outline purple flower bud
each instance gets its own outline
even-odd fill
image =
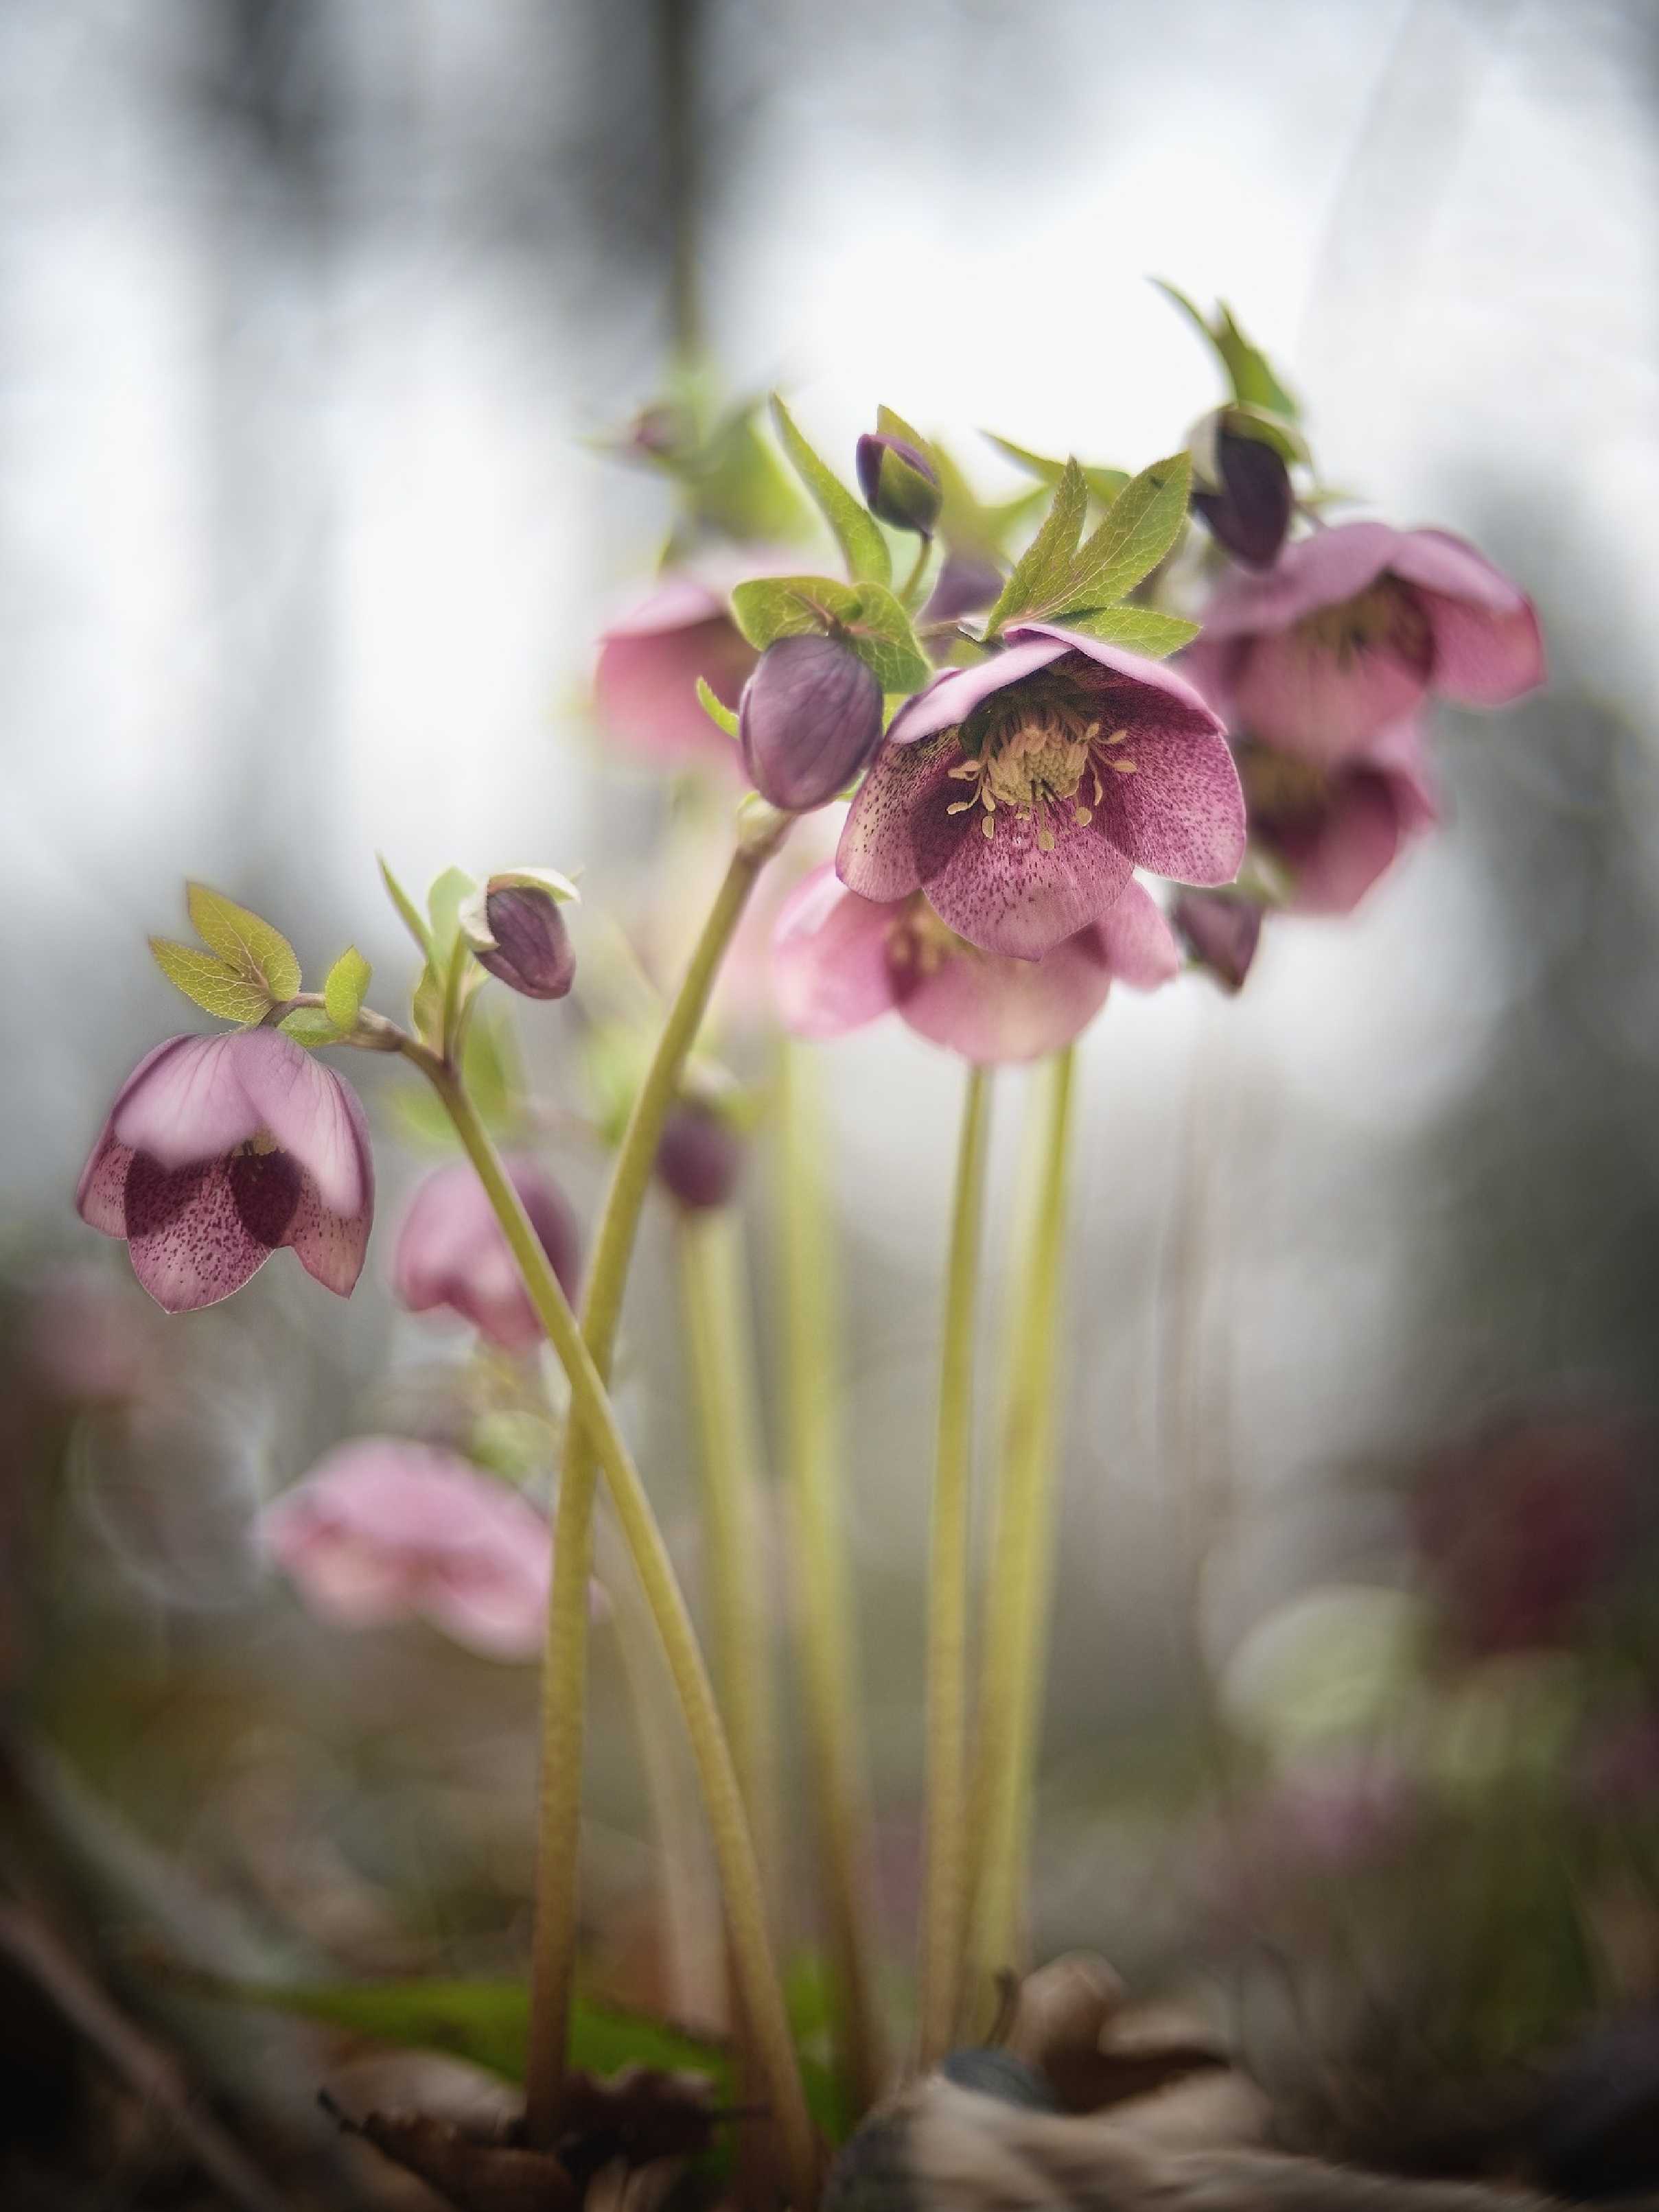
[[[728,1116],[716,1108],[699,1101],[684,1101],[677,1105],[666,1119],[654,1164],[661,1182],[681,1207],[693,1212],[720,1208],[732,1200],[745,1161],[746,1146]]]
[[[942,507],[943,493],[938,472],[930,459],[915,445],[886,433],[862,434],[857,441],[856,471],[866,501],[878,519],[893,527],[930,536]]]
[[[1174,903],[1173,920],[1194,960],[1231,992],[1242,988],[1257,951],[1263,912],[1261,905],[1249,898],[1222,893],[1198,891],[1182,894]]]
[[[568,994],[574,978],[575,957],[560,908],[562,902],[575,896],[573,885],[550,871],[523,870],[491,877],[482,891],[468,900],[461,916],[461,927],[478,961],[489,974],[521,994],[539,1000],[555,1000]]]
[[[1267,568],[1276,561],[1288,531],[1294,503],[1291,477],[1285,459],[1273,445],[1259,437],[1227,428],[1223,419],[1213,436],[1213,458],[1218,485],[1193,491],[1190,504],[1206,523],[1217,543],[1240,562],[1255,568]]]
[[[872,757],[882,736],[883,694],[877,678],[848,644],[827,635],[811,635],[782,638],[767,647],[744,689],[739,705],[739,741],[745,769],[757,790],[771,804],[787,811],[805,811],[824,805],[845,787]]]

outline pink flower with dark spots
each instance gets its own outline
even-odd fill
[[[823,866],[802,881],[781,912],[772,951],[775,993],[784,1024],[799,1036],[823,1038],[842,1035],[893,1011],[921,1035],[981,1066],[1031,1060],[1069,1044],[1101,1009],[1114,978],[1144,991],[1173,978],[1181,965],[1177,946],[1158,905],[1139,884],[1129,883],[1105,914],[1035,961],[988,953],[954,933],[918,892],[890,902],[876,902],[850,890]]]
[[[416,1192],[399,1230],[393,1261],[393,1293],[406,1309],[417,1314],[447,1307],[504,1351],[529,1352],[543,1342],[544,1334],[488,1197],[469,1164],[459,1162],[430,1173]],[[511,1157],[507,1170],[567,1297],[574,1297],[579,1275],[580,1237],[574,1214],[562,1193],[534,1160]]]
[[[215,1037],[177,1036],[143,1060],[118,1096],[79,1181],[76,1207],[89,1225],[126,1242],[138,1281],[167,1312],[185,1311],[216,1304],[247,1282],[273,1250],[288,1246],[313,1277],[343,1297],[350,1294],[361,1271],[373,1215],[374,1176],[366,1122],[356,1095],[343,1079],[276,1030],[254,1028]]]
[[[552,1540],[547,1519],[516,1492],[447,1451],[392,1437],[370,1437],[345,1443],[326,1455],[311,1474],[267,1507],[258,1525],[262,1547],[290,1577],[306,1603],[324,1620],[347,1628],[363,1628],[419,1616],[473,1652],[498,1659],[530,1659],[540,1650],[550,1576]]]
[[[836,859],[842,882],[867,899],[888,904],[921,890],[954,933],[988,952],[1034,961],[1107,915],[1139,866],[1188,884],[1230,882],[1245,848],[1243,799],[1219,720],[1186,679],[1158,664],[1048,624],[1012,628],[1006,649],[972,668],[945,671],[898,713],[853,804]]]
[[[735,626],[726,597],[710,585],[688,575],[672,576],[629,615],[603,634],[595,675],[595,693],[599,715],[610,735],[662,766],[711,765],[736,772],[737,749],[708,717],[696,698],[696,684],[700,676],[725,706],[736,709],[744,684],[759,657]]]
[[[1222,584],[1204,612],[1203,635],[1187,658],[1197,682],[1221,707],[1232,727],[1248,730],[1262,742],[1328,763],[1344,760],[1417,710],[1431,693],[1476,707],[1506,705],[1541,684],[1545,672],[1540,628],[1531,601],[1515,584],[1462,540],[1437,530],[1402,532],[1377,521],[1358,521],[1321,530],[1290,545],[1265,575],[1236,574]]]
[[[1234,747],[1245,796],[1250,841],[1270,854],[1291,876],[1288,910],[1310,915],[1346,915],[1387,871],[1408,841],[1435,825],[1437,809],[1420,732],[1413,722],[1403,722],[1377,734],[1353,753],[1328,766],[1246,738]]]

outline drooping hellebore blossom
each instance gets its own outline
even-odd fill
[[[290,1577],[307,1604],[323,1619],[347,1628],[363,1628],[419,1616],[477,1654],[500,1659],[530,1659],[540,1650],[550,1575],[552,1542],[547,1519],[516,1492],[447,1451],[396,1437],[356,1438],[329,1453],[307,1478],[274,1501],[260,1517],[261,1546]]]
[[[981,1066],[1032,1060],[1073,1042],[1101,1008],[1114,979],[1146,991],[1172,979],[1181,966],[1176,943],[1156,902],[1137,883],[1127,884],[1105,914],[1034,961],[986,952],[954,933],[919,892],[884,903],[849,890],[826,866],[802,880],[781,911],[772,950],[775,994],[783,1024],[797,1034],[817,1039],[842,1035],[894,1010],[917,1033]]]
[[[1273,569],[1261,576],[1234,575],[1221,585],[1203,615],[1203,635],[1188,657],[1197,682],[1222,708],[1231,724],[1268,744],[1326,763],[1340,761],[1416,709],[1431,692],[1477,707],[1508,704],[1543,682],[1544,661],[1537,617],[1528,598],[1469,544],[1439,530],[1405,532],[1369,520],[1322,529],[1288,547]]]
[[[733,709],[758,655],[736,627],[725,597],[710,585],[685,574],[669,578],[633,612],[603,633],[595,674],[595,696],[599,715],[611,735],[663,766],[699,763],[732,768],[732,745],[700,706],[695,687],[700,676],[724,705]]]
[[[837,638],[809,634],[780,639],[768,647],[744,689],[739,706],[739,742],[745,769],[757,790],[772,805],[787,811],[808,811],[835,799],[869,759],[881,738],[883,698],[879,680],[851,647]]]
[[[937,522],[944,499],[939,477],[931,459],[912,443],[886,432],[860,434],[856,446],[856,470],[860,489],[872,512],[889,526],[929,536]]]
[[[148,1054],[119,1091],[79,1180],[76,1208],[89,1225],[126,1242],[137,1279],[164,1310],[175,1313],[215,1304],[244,1285],[276,1249],[291,1248],[309,1274],[341,1296],[349,1295],[361,1271],[373,1215],[374,1174],[365,1116],[350,1085],[280,1031],[261,1028],[214,1036],[176,1036]]]
[[[702,1099],[682,1099],[671,1110],[665,1123],[655,1158],[655,1172],[667,1192],[684,1211],[696,1212],[717,1209],[731,1202],[740,1180],[748,1148],[728,1115]]]
[[[523,869],[495,875],[460,908],[459,926],[481,967],[519,994],[538,1000],[556,1000],[568,994],[577,964],[560,905],[578,896],[574,885],[552,871]]]
[[[430,1173],[416,1191],[399,1230],[393,1262],[393,1293],[408,1311],[423,1313],[447,1307],[490,1341],[510,1352],[526,1352],[543,1342],[544,1333],[507,1241],[482,1186],[469,1164],[459,1162]],[[575,1216],[562,1193],[534,1160],[514,1156],[504,1163],[567,1297],[574,1297],[579,1276],[580,1238]]]
[[[1006,648],[973,668],[945,671],[898,713],[853,804],[836,859],[842,882],[866,898],[889,903],[921,889],[951,930],[985,951],[1033,961],[1108,913],[1138,866],[1191,884],[1231,881],[1245,849],[1243,797],[1219,720],[1188,682],[1166,667],[1079,634],[1036,623],[1010,629]]]
[[[1246,798],[1250,843],[1267,854],[1290,880],[1287,910],[1307,915],[1346,915],[1388,870],[1409,839],[1431,828],[1438,817],[1421,732],[1408,720],[1378,733],[1357,750],[1328,767],[1247,738],[1235,744],[1235,757]]]

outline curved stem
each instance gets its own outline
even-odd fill
[[[919,538],[918,550],[915,561],[899,595],[901,603],[907,611],[912,609],[919,596],[919,587],[933,549],[933,540],[924,534]]]
[[[808,1762],[817,1799],[820,1882],[835,1998],[832,2027],[837,2073],[854,2115],[861,2116],[884,2092],[889,2070],[885,2039],[876,2002],[866,1915],[871,1879],[867,1802],[850,1601],[839,1494],[840,1441],[836,1417],[839,1383],[838,1321],[833,1245],[823,1173],[823,1148],[803,1046],[786,1040],[780,1055],[781,1182],[779,1193],[785,1345],[786,1478],[791,1491],[791,1552],[800,1617]]]
[[[770,1941],[759,1874],[731,1754],[688,1610],[647,1495],[620,1432],[599,1367],[492,1141],[454,1071],[428,1058],[423,1062],[505,1233],[533,1305],[571,1383],[573,1437],[580,1433],[604,1474],[672,1672],[696,1763],[722,1887],[734,1970],[771,2113],[779,2130],[791,2191],[799,2207],[812,2203],[817,2178],[816,2144]],[[544,2142],[557,2127],[556,2101],[548,2108],[548,2082],[530,2078],[526,2132]],[[580,1610],[586,1627],[586,1544]]]
[[[728,1208],[681,1212],[677,1231],[684,1334],[700,1440],[704,1491],[704,1549],[714,1680],[769,1899],[775,1899],[779,1835],[775,1725],[767,1586],[758,1565],[764,1556],[756,1386],[748,1338],[749,1301],[739,1218]]]
[[[970,1828],[978,1849],[969,1947],[971,2029],[993,2004],[997,1975],[1018,1968],[1047,1643],[1054,1534],[1055,1414],[1073,1060],[1069,1047],[1048,1062],[1030,1109],[1029,1215],[1012,1281],[1013,1319],[1010,1333],[1001,1464],[990,1548]]]
[[[975,1326],[990,1079],[981,1066],[968,1070],[958,1152],[944,1311],[928,1583],[927,1760],[923,1912],[921,1949],[918,2059],[924,2069],[938,2064],[954,2043],[966,1924],[968,1846],[966,1826],[968,1616]]]

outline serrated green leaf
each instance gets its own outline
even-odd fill
[[[277,1024],[283,1031],[308,1049],[341,1042],[343,1034],[322,1007],[303,1006],[294,1010]]]
[[[152,954],[167,979],[194,1004],[216,1018],[245,1024],[259,1022],[273,1004],[271,994],[258,983],[252,982],[214,953],[152,936],[149,942]]]
[[[235,973],[252,984],[264,988],[270,1000],[290,999],[301,989],[301,973],[299,960],[285,936],[263,918],[199,883],[186,886],[190,920],[205,945]]]
[[[1154,464],[1133,478],[1119,495],[1103,522],[1080,550],[1056,607],[1094,607],[1115,603],[1155,568],[1175,544],[1184,522],[1191,481],[1191,462],[1185,451]]]
[[[1197,623],[1134,605],[1121,604],[1079,613],[1071,612],[1059,618],[1066,629],[1078,631],[1156,659],[1179,650],[1200,633]]]
[[[774,393],[771,403],[773,418],[782,447],[830,526],[847,562],[849,576],[854,581],[873,580],[884,586],[891,582],[890,562],[886,542],[871,514],[820,459],[799,430],[781,398]]]
[[[383,883],[399,915],[423,957],[430,952],[430,935],[425,921],[392,871],[384,856],[377,856]]]
[[[738,735],[738,716],[718,698],[703,677],[696,678],[696,690],[699,703],[708,718],[727,736],[734,738]]]
[[[1087,487],[1080,465],[1073,459],[1065,464],[1048,514],[1037,533],[1016,565],[987,621],[988,637],[1020,615],[1040,614],[1059,602],[1055,595],[1065,596],[1087,506]]]
[[[1062,460],[1048,459],[991,432],[981,433],[1010,460],[1051,487],[1058,483],[1066,465]],[[1126,471],[1095,465],[1085,465],[1083,471],[1091,495],[1103,506],[1109,507],[1131,479]]]
[[[323,987],[324,1006],[329,1018],[339,1031],[348,1032],[355,1029],[371,976],[371,965],[354,945],[343,953],[330,969]]]
[[[890,592],[875,582],[866,582],[859,587],[857,614],[842,626],[847,641],[881,683],[884,692],[913,692],[929,681],[936,671],[917,643],[907,612]]]
[[[861,604],[860,587],[818,575],[759,578],[737,585],[731,596],[734,617],[746,641],[760,651],[780,637],[828,632],[838,626],[848,626],[857,619]]]

